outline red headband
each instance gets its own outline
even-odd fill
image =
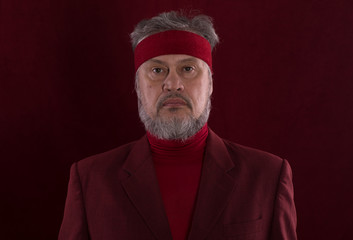
[[[135,67],[135,73],[140,65],[146,61],[154,57],[162,55],[175,54],[184,54],[196,57],[206,62],[212,71],[212,61],[211,46],[209,42],[204,38],[197,34],[191,32],[185,31],[174,30],[170,30],[151,35],[144,39],[139,43],[135,49],[134,53]]]

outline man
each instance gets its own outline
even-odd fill
[[[220,138],[206,125],[210,111],[210,97],[212,93],[212,61],[211,52],[218,40],[210,18],[202,15],[189,17],[177,12],[168,12],[139,23],[131,35],[135,58],[136,84],[140,117],[145,126],[147,134],[139,140],[101,154],[87,158],[72,165],[64,216],[59,236],[60,240],[89,239],[93,240],[134,239],[175,239],[254,239],[259,240],[296,239],[296,212],[293,197],[293,190],[291,169],[287,161],[271,154],[239,145]]]

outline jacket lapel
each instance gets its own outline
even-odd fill
[[[135,144],[125,162],[124,169],[129,175],[122,183],[123,186],[129,198],[143,218],[150,229],[157,239],[166,240],[171,240],[172,238],[167,218],[161,196],[153,162],[148,141],[146,137],[144,137]]]
[[[229,197],[235,186],[235,181],[232,176],[230,171],[234,168],[234,164],[228,153],[228,151],[222,139],[217,136],[213,131],[209,130],[209,135],[207,141],[205,156],[202,171],[198,195],[195,207],[194,215],[188,239],[205,239],[209,232],[218,220],[222,212],[225,208],[228,202]]]

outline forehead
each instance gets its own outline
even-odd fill
[[[170,54],[166,55],[161,55],[150,59],[145,62],[148,63],[152,63],[171,64],[178,64],[188,62],[192,62],[200,64],[201,64],[204,62],[200,59],[189,55],[181,54]]]

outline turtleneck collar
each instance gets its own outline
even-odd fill
[[[193,136],[184,141],[176,140],[165,140],[159,139],[147,131],[147,137],[149,141],[153,155],[157,155],[166,157],[171,158],[177,158],[180,160],[180,156],[187,156],[198,154],[203,151],[206,145],[206,141],[208,134],[208,128],[207,124],[202,128]]]

